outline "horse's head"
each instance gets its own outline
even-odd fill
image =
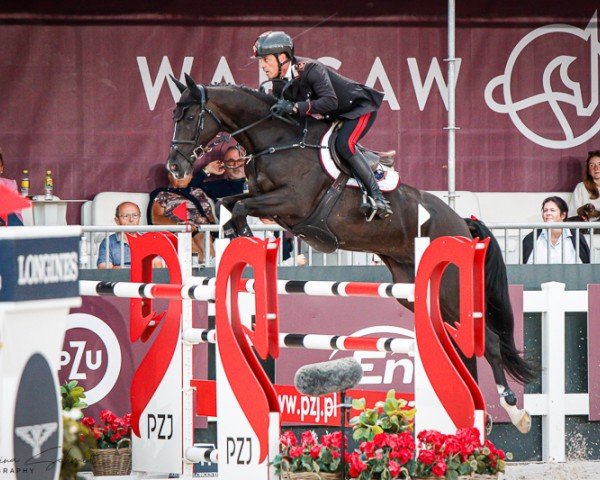
[[[181,179],[192,173],[194,162],[208,151],[206,143],[216,136],[222,128],[220,120],[207,106],[208,101],[206,88],[202,85],[198,85],[190,76],[186,74],[186,85],[171,77],[182,94],[174,109],[173,116],[175,126],[170,153],[167,160],[167,170],[177,178]]]

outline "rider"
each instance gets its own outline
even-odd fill
[[[378,217],[384,218],[392,214],[390,203],[385,199],[369,166],[356,144],[368,131],[374,122],[384,94],[348,79],[316,60],[294,56],[294,45],[291,37],[282,31],[269,31],[260,35],[256,40],[254,46],[254,57],[258,57],[260,67],[265,73],[269,80],[286,79],[293,84],[286,90],[284,96],[289,98],[280,99],[271,109],[277,115],[292,114],[303,116],[309,115],[319,118],[326,116],[343,121],[336,140],[336,148],[341,157],[349,164],[365,186],[375,203]],[[281,82],[274,82],[274,94],[280,94],[282,89]]]

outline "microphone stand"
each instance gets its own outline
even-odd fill
[[[340,399],[341,401],[340,408],[341,445],[341,465],[342,479],[344,479],[346,474],[345,469],[346,471],[345,449],[346,447],[345,434],[347,417],[349,412],[349,407],[351,407],[351,403],[346,403],[349,401],[351,402],[351,398],[346,397],[346,391],[343,389],[340,393]]]

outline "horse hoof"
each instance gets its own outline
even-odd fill
[[[490,435],[492,431],[493,427],[493,420],[491,416],[492,415],[487,414],[486,417],[485,425],[486,435]]]
[[[523,414],[521,418],[515,425],[520,432],[524,434],[528,433],[530,431],[531,427],[531,417],[529,413],[527,411],[523,410]]]

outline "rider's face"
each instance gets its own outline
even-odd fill
[[[279,56],[279,62],[283,63],[287,58],[286,54],[281,53],[277,55],[271,54],[264,56],[258,58],[259,66],[264,72],[269,80],[277,79],[279,73],[283,76],[289,64],[287,63],[282,67],[282,71],[279,72],[278,59]]]

